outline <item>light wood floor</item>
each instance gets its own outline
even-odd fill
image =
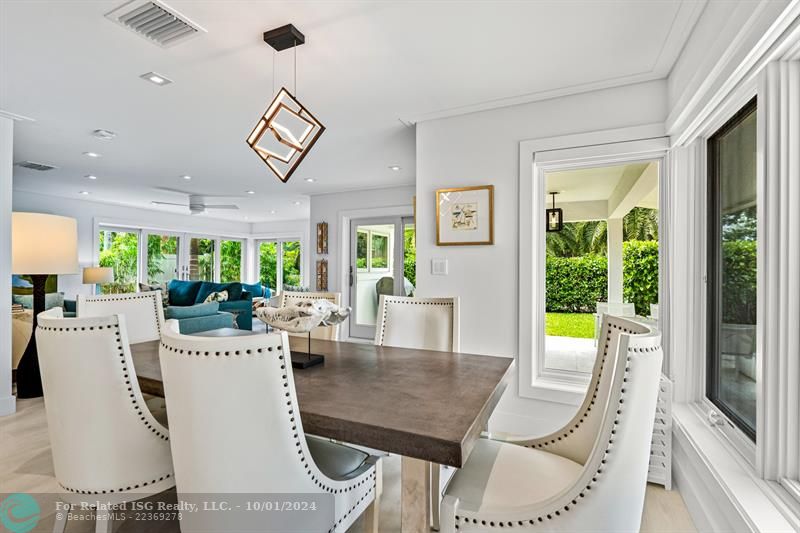
[[[43,400],[18,400],[16,414],[6,417],[0,417],[0,493],[23,492],[52,494],[38,498],[54,499],[59,491],[54,476]],[[651,533],[694,532],[695,528],[678,491],[665,491],[661,486],[648,485],[641,531]],[[390,456],[384,460],[384,492],[381,504],[380,531],[390,533],[400,532],[400,461],[398,456]],[[177,522],[149,523],[127,521],[113,524],[115,533],[151,532],[180,533]],[[72,521],[67,525],[66,533],[94,532],[94,523],[87,521]],[[52,531],[54,517],[52,513],[44,516],[34,531]],[[153,498],[175,501],[174,491]],[[363,530],[362,525],[358,521],[350,530],[355,533]],[[43,510],[52,506],[42,505]]]

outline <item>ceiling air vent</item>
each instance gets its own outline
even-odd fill
[[[157,0],[132,0],[106,14],[106,18],[130,30],[152,42],[162,47],[170,47],[179,43],[206,32],[206,30],[172,8]]]
[[[29,161],[23,161],[16,164],[17,166],[29,169],[40,171],[47,171],[55,169],[57,167],[50,165]]]

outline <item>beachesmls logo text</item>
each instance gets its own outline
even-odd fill
[[[0,503],[0,521],[6,529],[12,533],[28,533],[37,525],[40,519],[40,507],[37,502],[32,496],[22,493],[16,493],[10,495]]]

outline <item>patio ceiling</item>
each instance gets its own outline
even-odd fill
[[[610,218],[620,218],[635,207],[658,208],[658,167],[656,162],[646,162],[554,172],[546,174],[546,188],[548,192],[560,192],[556,199],[556,205],[564,210],[564,220],[568,222],[584,220],[604,220]]]

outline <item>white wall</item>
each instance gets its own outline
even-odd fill
[[[667,89],[665,81],[655,81],[455,117],[419,123],[417,127],[417,285],[419,296],[461,296],[461,345],[464,352],[506,356],[517,356],[518,276],[518,209],[519,141],[663,122],[666,116]],[[490,246],[436,247],[435,242],[435,190],[440,188],[492,184],[495,188],[495,244]],[[517,394],[517,378],[513,377],[508,390],[492,419],[493,429],[521,432],[554,429],[575,411],[574,406],[523,399]],[[449,263],[449,276],[431,276],[430,261],[434,258],[446,258]]]
[[[228,236],[235,237],[248,237],[252,226],[248,223],[212,219],[202,216],[183,215],[116,205],[17,191],[13,192],[13,210],[46,213],[72,217],[78,220],[79,260],[81,267],[96,264],[96,251],[94,247],[94,229],[96,223],[113,223],[135,227]],[[59,290],[65,292],[66,298],[74,298],[77,293],[89,293],[89,286],[82,284],[81,274],[59,277]]]
[[[311,196],[310,232],[312,239],[311,269],[315,268],[317,258],[327,257],[328,261],[329,291],[342,292],[340,263],[342,259],[340,251],[343,241],[343,232],[348,232],[350,228],[340,228],[342,215],[364,210],[367,214],[371,209],[376,211],[363,216],[381,216],[381,212],[386,213],[390,212],[390,208],[403,208],[410,216],[415,192],[414,185],[392,188],[374,189],[317,195]],[[328,222],[328,256],[316,256],[316,226],[318,222]],[[315,286],[313,274],[310,283]]]
[[[11,223],[12,169],[13,133],[14,123],[12,119],[0,115],[0,281],[0,316],[0,417],[15,412],[15,398],[12,394],[12,360],[11,307],[11,277],[12,273],[11,246]]]

